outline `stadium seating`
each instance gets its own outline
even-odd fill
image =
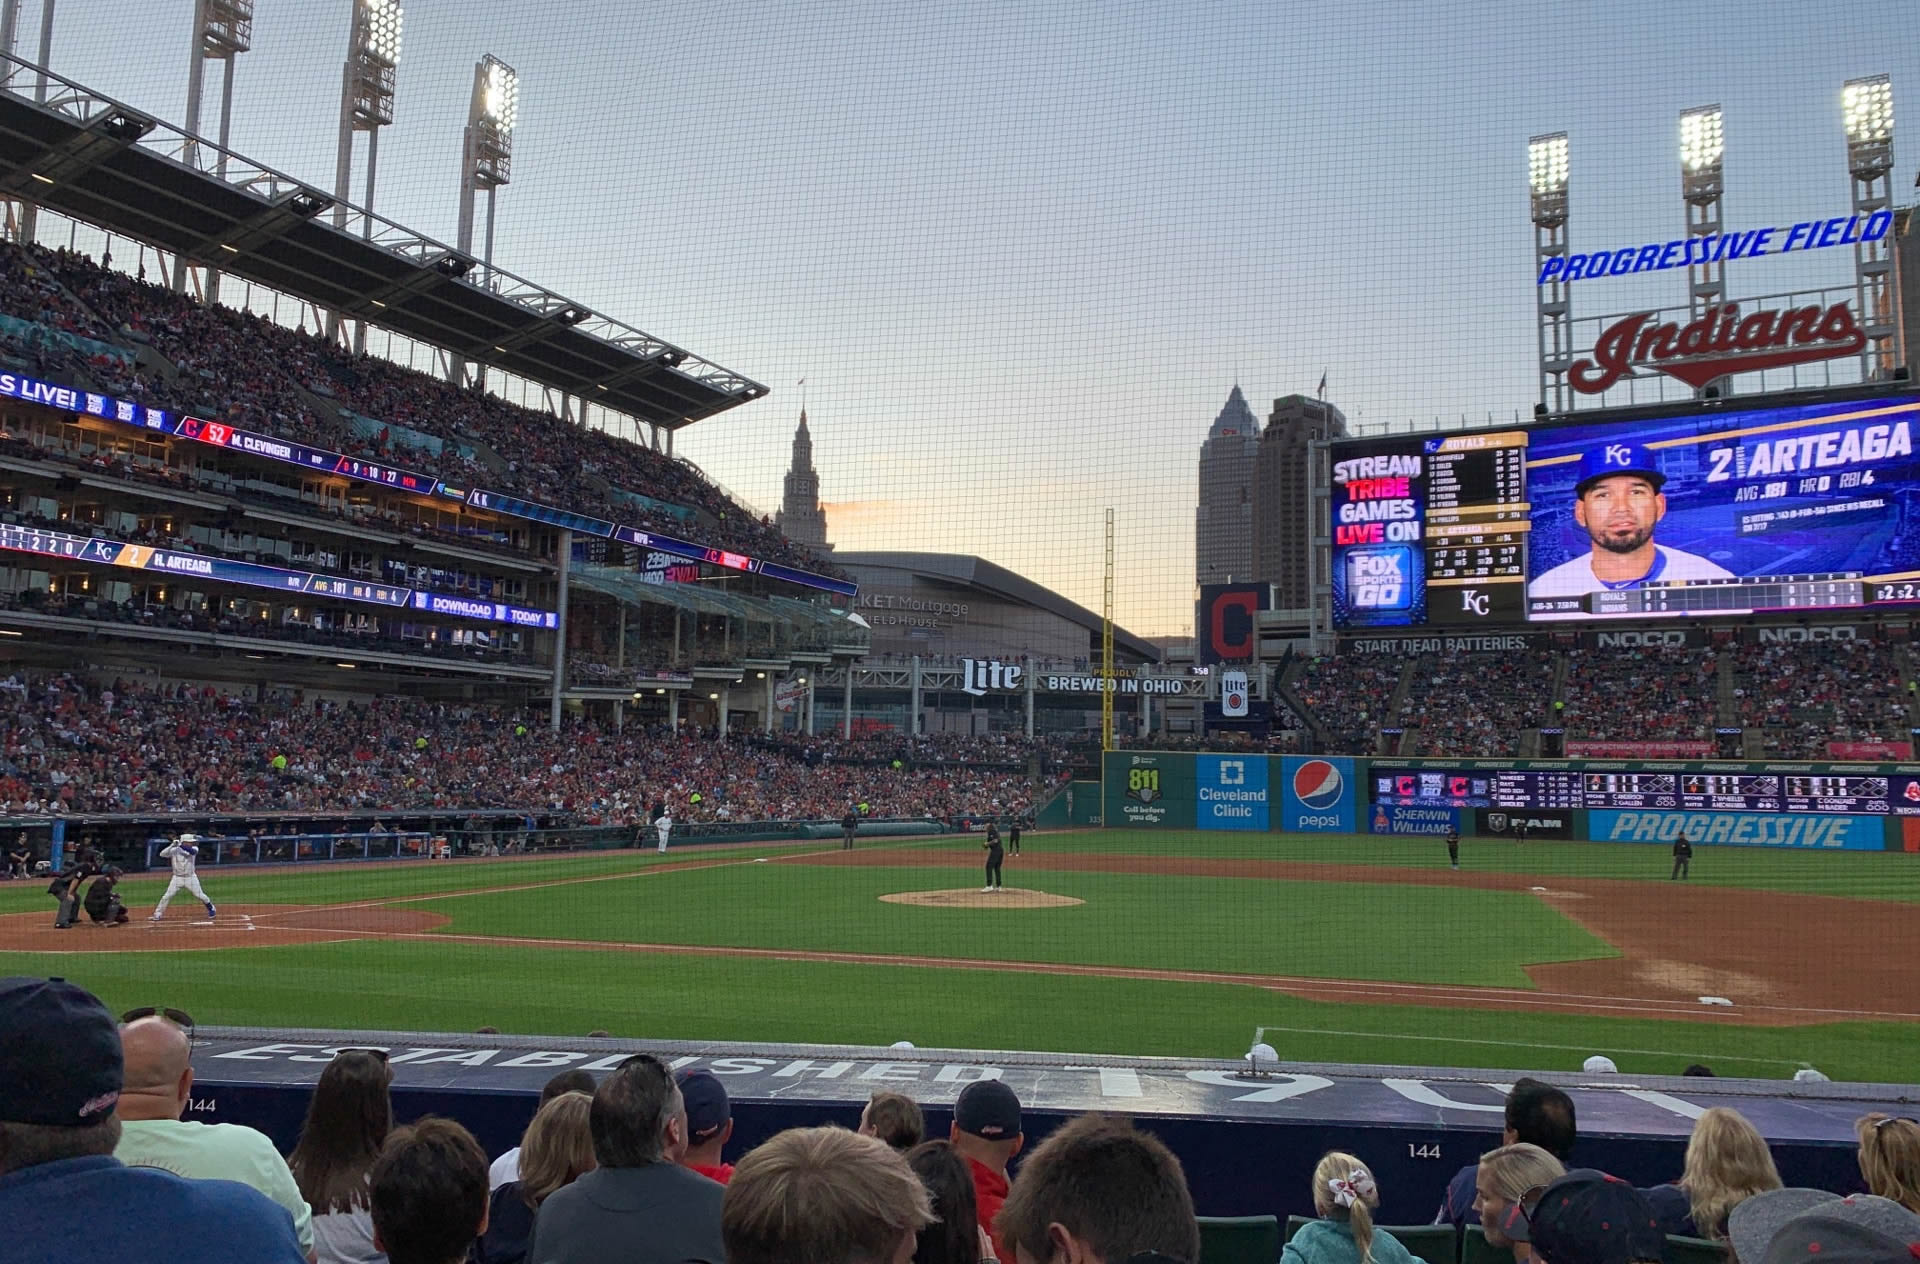
[[[1199,1217],[1201,1244],[1200,1264],[1273,1264],[1279,1257],[1282,1245],[1279,1221],[1273,1214],[1236,1217]]]

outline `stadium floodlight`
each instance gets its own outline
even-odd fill
[[[468,121],[463,136],[463,153],[457,236],[458,249],[463,256],[472,254],[476,195],[483,190],[487,197],[483,284],[493,285],[492,262],[495,218],[495,196],[498,189],[510,183],[513,136],[519,105],[519,76],[513,67],[489,53],[475,65]],[[449,383],[465,384],[469,362],[459,357],[450,357],[447,368]],[[553,317],[562,323],[569,323],[567,309]]]
[[[238,55],[250,50],[254,0],[195,0],[193,47],[190,61],[185,131],[189,134],[182,157],[191,165],[197,165],[205,65],[209,61],[225,62],[214,168],[216,177],[226,177],[231,122],[235,64]],[[220,276],[218,269],[207,268],[206,291],[209,302],[217,302]],[[177,255],[173,273],[174,289],[186,289],[186,259]]]
[[[1718,104],[1684,110],[1680,117],[1680,145],[1683,168],[1689,174],[1701,175],[1720,171],[1724,149],[1722,111]]]
[[[1893,103],[1890,77],[1884,74],[1846,81],[1842,94],[1843,114],[1851,159],[1856,151],[1885,150],[1889,166],[1893,124]]]
[[[354,0],[347,52],[343,72],[335,187],[336,202],[335,225],[344,228],[348,212],[354,132],[368,133],[366,190],[362,236],[371,239],[379,130],[392,123],[396,73],[401,54],[404,13],[398,0]],[[355,351],[365,350],[365,322],[356,322]],[[337,314],[329,319],[329,336],[337,334],[342,320]]]
[[[1890,76],[1883,74],[1847,80],[1841,93],[1854,216],[1863,222],[1875,215],[1891,214],[1894,110]],[[1901,367],[1903,359],[1897,346],[1896,327],[1898,307],[1889,233],[1873,241],[1855,240],[1854,249],[1856,272],[1856,314],[1866,338],[1861,357],[1862,377],[1868,381],[1889,377]]]
[[[1536,198],[1566,193],[1568,178],[1568,138],[1566,132],[1533,137],[1529,141],[1529,175],[1531,190]]]

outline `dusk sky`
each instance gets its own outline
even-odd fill
[[[1573,249],[1620,246],[1681,235],[1677,114],[1713,102],[1726,110],[1726,226],[1735,230],[1847,213],[1840,88],[1847,78],[1889,72],[1896,97],[1896,201],[1914,200],[1920,50],[1910,4],[1733,2],[1227,3],[943,3],[408,0],[394,125],[382,135],[375,210],[428,236],[454,240],[460,146],[474,61],[491,51],[522,74],[512,185],[500,191],[495,260],[503,267],[771,386],[771,397],[682,431],[677,449],[759,509],[775,509],[803,394],[836,545],[977,553],[1099,608],[1103,509],[1117,511],[1119,621],[1148,636],[1191,631],[1196,458],[1207,426],[1237,381],[1263,420],[1275,397],[1328,384],[1327,396],[1360,425],[1527,414],[1537,396],[1527,137],[1569,131]],[[330,189],[350,0],[257,0],[253,49],[238,61],[233,148],[257,161]],[[193,0],[59,0],[51,61],[56,72],[176,123],[183,121]],[[1851,252],[1839,249],[1730,265],[1733,297],[1851,282]],[[1686,275],[1680,270],[1574,287],[1584,316],[1685,302]],[[18,49],[34,55],[39,7],[28,0]],[[212,73],[203,130],[212,134],[219,93]]]

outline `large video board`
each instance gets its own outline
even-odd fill
[[[1330,494],[1334,623],[1342,628],[1730,615],[1772,611],[1828,611],[1881,603],[1920,603],[1920,521],[1913,520],[1920,470],[1914,451],[1920,396],[1899,396],[1860,401],[1689,413],[1685,416],[1362,441],[1334,446]]]

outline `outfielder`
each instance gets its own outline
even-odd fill
[[[176,893],[184,887],[206,907],[209,922],[216,917],[216,906],[207,896],[197,878],[195,871],[197,860],[199,838],[196,834],[184,833],[160,852],[161,856],[170,858],[173,875],[165,892],[158,902],[149,921],[157,923],[162,920],[167,906]]]

